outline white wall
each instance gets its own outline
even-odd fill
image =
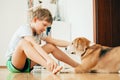
[[[5,54],[9,41],[10,40],[12,35],[18,27],[22,24],[26,23],[27,21],[27,16],[26,18],[27,14],[26,12],[27,8],[27,0],[0,0],[0,66],[5,65]]]
[[[72,29],[71,38],[73,39],[80,36],[83,36],[91,40],[92,42],[93,40],[93,0],[58,0],[60,1],[60,5],[61,13],[63,15],[61,15],[64,19],[66,21],[70,23],[71,23],[71,31]]]
[[[71,25],[70,24],[63,21],[54,21],[52,25],[51,26],[51,35],[53,38],[62,39],[69,41],[71,40]]]

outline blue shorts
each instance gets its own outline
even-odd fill
[[[27,58],[26,61],[24,68],[21,70],[18,69],[12,64],[11,57],[10,57],[7,62],[6,65],[9,71],[12,72],[16,73],[23,72],[31,72],[31,71],[33,68],[32,69],[30,68],[31,64],[31,60]]]

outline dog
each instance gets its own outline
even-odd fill
[[[119,73],[120,67],[120,46],[116,47],[103,46],[99,44],[93,43],[91,41],[84,37],[79,37],[75,38],[72,42],[72,47],[74,48],[74,52],[78,55],[80,56],[82,63],[78,65],[78,66],[74,68],[74,72],[79,73],[91,72],[96,73]]]

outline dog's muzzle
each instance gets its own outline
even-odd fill
[[[68,54],[76,54],[76,52],[73,46],[74,45],[70,45],[66,47],[65,50],[66,50]]]

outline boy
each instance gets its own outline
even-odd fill
[[[78,63],[74,61],[70,58],[64,53],[59,49],[55,46],[65,47],[69,45],[70,43],[66,41],[54,39],[47,35],[43,33],[49,25],[50,27],[53,21],[51,13],[48,11],[50,10],[44,9],[39,8],[33,12],[33,17],[30,23],[31,24],[21,26],[15,33],[13,36],[8,49],[7,54],[8,57],[7,64],[8,69],[12,72],[30,72],[33,68],[33,66],[37,64],[41,65],[54,74],[55,74],[61,70],[62,68],[62,66],[58,66],[58,64],[47,54],[51,53],[55,58],[68,64],[72,66],[72,67],[76,67],[78,64]],[[46,44],[42,46],[40,46],[40,41],[42,40],[46,41]]]

